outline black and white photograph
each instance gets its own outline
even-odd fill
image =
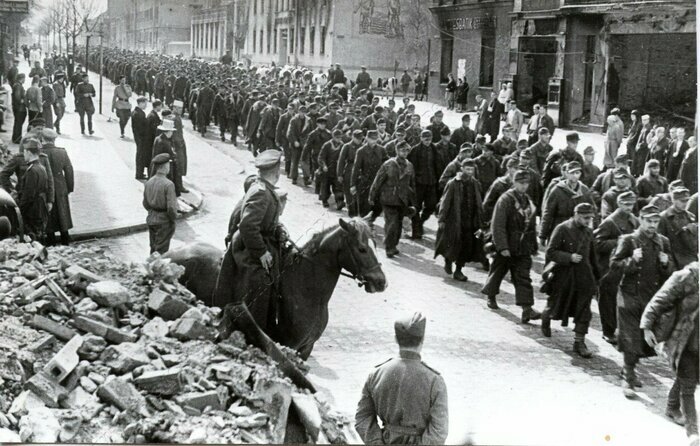
[[[700,379],[698,228],[698,47],[694,0],[0,0],[0,444],[385,444],[551,446],[700,446],[696,389]]]

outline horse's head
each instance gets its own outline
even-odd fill
[[[366,222],[360,219],[345,220],[341,218],[339,222],[343,235],[343,249],[340,250],[339,259],[340,266],[351,273],[367,293],[382,292],[387,288],[387,281],[376,254],[376,245],[372,236],[371,230]]]

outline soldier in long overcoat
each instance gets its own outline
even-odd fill
[[[436,237],[435,253],[434,258],[442,254],[445,259],[445,271],[449,274],[453,274],[454,279],[460,281],[467,281],[467,277],[461,271],[466,262],[485,262],[482,244],[475,234],[479,230],[484,229],[485,224],[482,206],[482,198],[479,181],[474,177],[475,167],[475,160],[465,159],[461,164],[462,171],[454,178],[448,182],[441,200],[438,215],[438,229]],[[453,262],[455,266],[454,273],[451,272]]]
[[[357,151],[361,147],[364,136],[364,132],[359,129],[353,130],[353,139],[342,147],[339,157],[337,171],[338,178],[342,185],[345,197],[345,202],[348,208],[348,212],[350,217],[358,216],[357,196],[351,190],[353,168]]]
[[[198,92],[196,102],[197,118],[196,120],[199,132],[203,136],[205,136],[207,128],[211,119],[211,113],[215,95],[214,86],[209,86],[205,84]]]
[[[623,353],[624,363],[624,378],[623,389],[625,396],[631,398],[635,396],[635,388],[641,385],[637,379],[635,369],[640,358],[655,356],[655,351],[644,341],[643,332],[639,327],[642,314],[647,304],[674,270],[674,266],[668,239],[657,232],[660,219],[659,210],[655,205],[647,205],[640,212],[640,226],[635,232],[621,237],[611,258],[610,269],[619,271],[621,278],[617,298],[618,340],[618,348]]]
[[[55,147],[56,132],[50,129],[42,130],[43,150],[46,154],[50,163],[54,186],[54,195],[53,206],[49,214],[47,230],[47,242],[52,245],[55,241],[55,232],[59,232],[61,237],[61,243],[65,245],[70,243],[69,231],[73,226],[70,207],[69,194],[73,192],[74,188],[74,170],[70,159],[65,149],[60,147]]]
[[[187,149],[184,137],[184,130],[181,116],[184,104],[181,100],[175,99],[173,103],[173,111],[172,118],[175,129],[172,140],[174,151],[176,155],[179,176],[187,176],[187,167],[188,163],[187,158]],[[188,192],[183,186],[182,188],[182,192]]]
[[[560,224],[554,229],[546,251],[545,259],[547,263],[554,262],[555,266],[551,271],[552,276],[546,283],[545,289],[548,296],[547,305],[542,314],[542,331],[545,336],[551,336],[550,320],[562,320],[562,326],[567,326],[569,318],[573,318],[575,325],[574,331],[575,335],[573,350],[582,357],[587,358],[592,356],[585,343],[585,335],[587,334],[591,318],[591,301],[596,292],[599,274],[593,241],[592,222],[596,212],[595,204],[581,203],[576,206],[573,217]]]
[[[377,143],[378,133],[376,130],[370,130],[367,134],[366,143],[357,150],[351,176],[351,189],[353,189],[357,199],[359,211],[359,215],[363,217],[367,215],[371,212],[370,221],[372,222],[378,217],[381,212],[381,204],[376,202],[374,206],[369,206],[369,192],[375,177],[381,166],[388,158],[383,147]]]
[[[669,240],[673,259],[676,267],[680,269],[693,262],[698,260],[698,227],[696,217],[690,212],[686,210],[687,205],[690,198],[690,192],[685,188],[678,188],[671,193],[673,205],[660,214],[660,220],[658,232]]]

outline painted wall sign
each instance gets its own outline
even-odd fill
[[[456,18],[445,18],[441,20],[440,25],[442,29],[451,31],[458,30],[474,30],[488,28],[495,28],[496,24],[496,17],[458,17]]]

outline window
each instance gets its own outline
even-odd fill
[[[302,27],[300,28],[299,39],[300,39],[299,46],[299,52],[300,54],[304,54],[305,48],[305,46],[306,28]]]
[[[310,30],[310,34],[309,39],[310,37],[310,42],[309,49],[310,49],[309,53],[312,55],[314,54],[315,48],[315,27],[311,27]]]
[[[256,39],[257,33],[255,29],[253,29],[252,38],[252,52],[255,53],[256,51]]]
[[[452,72],[453,46],[453,39],[451,38],[441,40],[441,53],[440,76],[440,83],[448,83],[448,74]]]
[[[266,49],[267,47],[267,52],[269,55],[271,48],[271,32],[268,28],[267,35],[267,44]]]
[[[258,2],[257,0],[253,0],[253,14],[256,15],[257,13],[257,6]]]
[[[479,85],[483,87],[492,87],[494,80],[495,50],[496,40],[495,27],[490,27],[482,29],[481,50]]]
[[[273,38],[274,36],[273,45],[273,53],[277,53],[278,51],[277,47],[278,45],[278,32],[276,28],[274,31]]]
[[[259,32],[259,51],[262,55],[263,51],[263,46],[264,32],[265,31],[261,30]]]
[[[290,28],[289,31],[289,50],[292,54],[294,52],[295,44],[295,39],[294,41],[295,36],[294,32],[294,28]]]
[[[325,55],[326,40],[327,34],[327,29],[326,25],[321,27],[320,46],[320,53],[321,55]]]

